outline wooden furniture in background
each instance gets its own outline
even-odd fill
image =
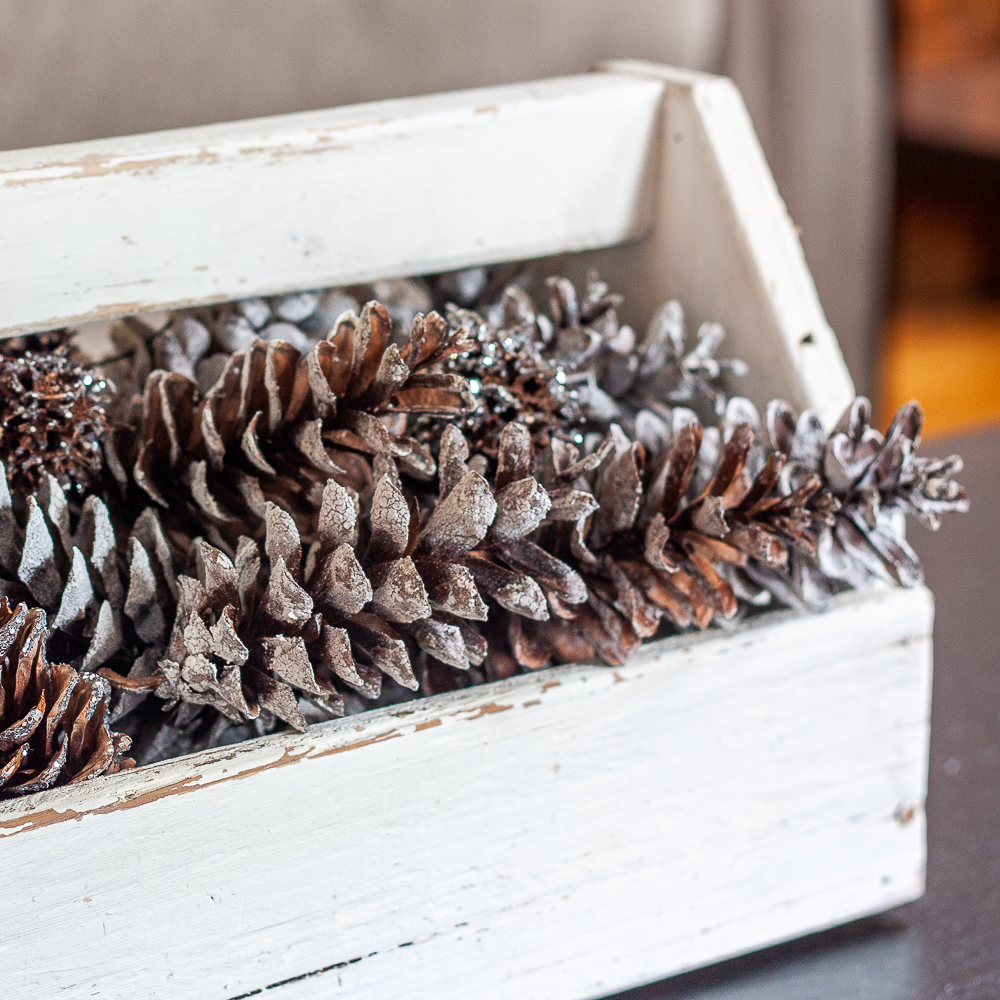
[[[884,425],[899,404],[913,398],[921,399],[927,415],[925,431],[931,438],[1000,422],[1000,218],[1000,5],[994,0],[896,0],[898,167],[892,291],[879,372],[878,420]]]
[[[895,309],[889,318],[883,344],[880,404],[877,423],[886,424],[897,408],[913,398],[920,400],[925,410],[925,435],[931,438],[947,436],[996,424],[1000,407],[1000,305],[947,306],[912,305]]]

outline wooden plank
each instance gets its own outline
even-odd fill
[[[592,74],[518,85],[399,100],[236,123],[0,154],[0,267],[5,275],[0,300],[0,333],[10,333],[135,312],[522,258],[612,244],[635,237],[649,228],[654,167],[652,142],[663,87],[656,81]]]
[[[563,667],[194,756],[0,806],[0,898],[18,902],[4,909],[0,947],[4,999],[274,996],[283,1000],[340,996],[554,1000],[600,995],[892,906],[921,895],[924,875],[924,800],[929,714],[932,600],[927,590],[845,594],[825,616],[768,615],[732,632],[679,637],[648,645],[623,668]]]
[[[693,323],[715,319],[727,329],[726,352],[749,362],[751,375],[739,383],[739,390],[760,405],[778,396],[798,407],[815,406],[828,427],[836,422],[854,397],[854,388],[835,337],[824,315],[796,231],[769,170],[743,100],[734,84],[726,78],[624,59],[603,65],[608,72],[662,81],[666,87],[659,143],[661,169],[652,235],[641,250],[636,250],[625,269],[635,271],[633,293],[642,297],[640,312],[647,317],[666,298],[678,297]]]

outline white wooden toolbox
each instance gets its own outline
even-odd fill
[[[927,590],[882,590],[844,595],[826,616],[766,615],[732,633],[715,631],[650,643],[623,668],[566,666],[216,750],[0,805],[0,998],[269,998],[390,997],[569,1000],[596,997],[894,906],[923,893],[932,606]],[[759,405],[777,394],[835,421],[853,393],[835,339],[822,314],[800,247],[735,87],[724,79],[638,63],[614,63],[593,74],[148,135],[0,154],[0,332],[27,331],[140,311],[576,251],[601,251],[559,262],[561,268],[598,263],[641,323],[663,299],[678,297],[694,320],[719,319],[729,331],[728,351],[751,365],[748,393]]]

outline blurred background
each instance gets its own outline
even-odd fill
[[[915,395],[927,405],[930,432],[951,433],[1000,420],[1000,163],[1000,2],[992,0],[897,0],[895,46],[897,157],[894,242],[888,316],[882,350],[880,380],[884,409]]]

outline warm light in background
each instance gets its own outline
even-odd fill
[[[1000,306],[915,308],[894,313],[889,322],[884,343],[877,423],[884,428],[898,407],[911,399],[919,399],[926,413],[925,437],[945,436],[992,424],[1000,420]]]
[[[899,147],[892,286],[879,374],[878,415],[883,426],[897,406],[915,397],[925,406],[927,436],[944,436],[1000,422],[1000,4],[995,0],[896,0],[896,68]]]

